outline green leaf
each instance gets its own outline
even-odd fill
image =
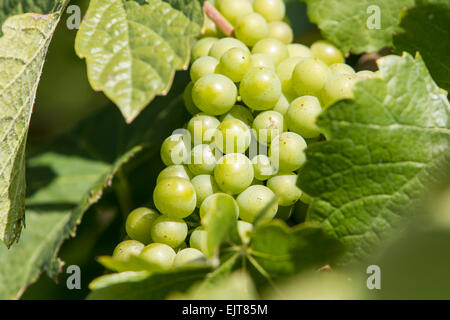
[[[311,145],[307,150],[307,161],[299,176],[300,188],[315,198],[308,211],[307,220],[320,222],[331,235],[342,240],[350,249],[342,261],[347,262],[367,256],[410,212],[420,197],[450,163],[450,139],[449,102],[433,81],[419,55],[416,59],[405,53],[402,57],[388,56],[379,60],[382,79],[359,81],[354,88],[354,100],[344,100],[334,105],[320,116],[318,124],[325,132],[328,141]]]
[[[248,273],[242,270],[238,270],[226,277],[225,277],[214,283],[206,282],[195,284],[184,294],[173,294],[168,297],[168,299],[175,300],[254,300],[258,297],[257,292],[251,277]]]
[[[181,292],[187,289],[194,283],[204,278],[211,269],[204,267],[185,267],[168,270],[169,271],[154,273],[150,274],[146,272],[128,272],[116,273],[99,277],[90,284],[90,289],[93,290],[86,299],[93,300],[128,300],[163,299],[173,292]]]
[[[392,46],[392,36],[398,29],[399,17],[402,10],[414,5],[415,0],[372,0],[368,1],[354,0],[302,0],[307,3],[308,7],[307,13],[311,21],[317,24],[325,38],[337,45],[345,53],[350,52],[357,54],[365,52],[376,52],[385,47]],[[368,7],[372,5],[378,6],[380,17],[380,29],[369,28],[367,24],[369,19],[374,13],[368,11]]]
[[[290,228],[284,223],[278,220],[274,220],[273,222],[259,226],[252,235],[252,239],[247,256],[250,262],[260,274],[269,279],[284,276],[291,275],[303,270],[313,268],[317,269],[327,264],[331,264],[342,251],[342,246],[335,240],[326,235],[321,228],[313,224],[305,224]]]
[[[37,87],[39,81],[48,47],[56,27],[59,21],[62,8],[66,2],[58,1],[60,5],[58,10],[46,14],[28,13],[9,17],[4,22],[2,26],[3,35],[0,39],[0,191],[0,239],[9,247],[19,238],[24,221],[25,175],[25,151],[26,139]],[[18,7],[19,3],[13,1],[0,6],[1,11],[0,22],[10,13],[17,13],[17,9],[30,9],[31,1],[24,2],[24,8]]]
[[[204,218],[202,222],[206,227],[207,235],[207,248],[209,256],[213,256],[218,250],[220,246],[232,233],[233,229],[237,228],[237,221],[238,209],[236,206],[236,202],[230,196],[219,194],[214,201],[214,205]]]
[[[419,51],[436,83],[446,90],[450,91],[450,13],[450,3],[444,0],[434,1],[434,4],[429,4],[429,0],[425,1],[421,1],[416,7],[409,9],[403,17],[400,26],[402,31],[394,36],[394,44],[398,52],[407,51],[413,55]]]
[[[36,280],[43,269],[52,277],[55,277],[62,264],[57,258],[59,248],[64,240],[75,235],[76,227],[80,222],[84,212],[100,199],[106,189],[112,186],[115,175],[139,155],[157,153],[162,140],[169,134],[171,129],[182,125],[186,118],[181,93],[187,81],[184,77],[177,81],[174,89],[169,96],[156,99],[152,108],[145,110],[141,117],[131,125],[127,125],[119,112],[114,109],[107,108],[84,121],[70,132],[61,136],[43,150],[30,157],[27,162],[28,177],[27,202],[27,227],[20,242],[10,250],[0,247],[0,299],[19,297],[28,284]]]
[[[199,33],[201,26],[200,22],[201,6],[198,0],[191,1],[159,0],[136,1],[132,0],[92,0],[90,4],[88,11],[77,35],[75,46],[78,56],[87,60],[88,75],[90,83],[95,90],[102,90],[120,109],[127,122],[132,122],[154,97],[159,94],[166,95],[171,87],[174,76],[175,70],[186,69],[189,63],[190,43],[191,39]]]

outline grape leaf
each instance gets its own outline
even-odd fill
[[[200,32],[202,16],[201,2],[197,0],[192,1],[158,0],[137,1],[133,0],[92,0],[76,38],[75,48],[79,58],[86,58],[89,80],[94,90],[101,90],[118,106],[127,122],[132,122],[137,116],[156,95],[166,95],[172,84],[175,70],[186,69],[189,62],[190,40]]]
[[[376,52],[385,47],[392,46],[392,34],[398,30],[399,18],[402,10],[414,5],[415,0],[371,0],[367,1],[355,0],[303,0],[308,6],[307,11],[309,19],[319,27],[324,37],[339,47],[345,53],[350,52],[357,54],[365,52]],[[380,22],[380,29],[368,28],[369,19],[375,12],[379,12]],[[368,11],[368,7],[373,5],[377,6],[379,11]]]
[[[272,223],[260,225],[252,234],[250,246],[247,256],[250,262],[260,274],[269,279],[283,276],[292,275],[300,271],[312,268],[317,269],[327,264],[331,264],[338,255],[342,252],[342,247],[339,242],[326,235],[320,227],[313,224],[304,224],[291,228],[279,220],[274,220]]]
[[[61,10],[68,1],[58,1],[58,9],[47,14],[27,13],[10,17],[5,20],[2,26],[3,35],[0,39],[0,153],[0,238],[8,248],[19,238],[24,221],[25,175],[25,148],[28,129],[37,87],[39,81],[48,47],[61,15]],[[11,9],[10,5],[20,5],[15,2],[2,3],[0,20],[5,18],[10,12],[17,13],[18,10]],[[32,9],[28,7],[32,2],[25,2],[24,7],[16,7],[16,9]]]
[[[341,263],[347,263],[355,259],[360,259],[370,254],[374,246],[378,244],[408,215],[420,196],[450,163],[450,138],[449,105],[447,98],[442,94],[430,76],[420,56],[415,59],[406,53],[402,56],[388,56],[379,60],[382,79],[366,80],[356,83],[354,91],[355,100],[344,100],[334,105],[320,116],[317,124],[325,131],[328,141],[310,145],[307,150],[307,161],[299,177],[300,188],[312,196],[314,200],[307,213],[307,221],[319,221],[328,232],[348,245],[349,249]]]
[[[230,197],[224,195],[220,195],[215,199],[213,209],[203,218],[202,223],[206,226],[207,234],[207,247],[208,255],[212,256],[216,253],[220,246],[230,235],[233,229],[237,227],[237,222],[236,218],[238,213],[237,211],[236,202]]]
[[[400,26],[402,31],[394,36],[394,44],[398,52],[406,51],[414,55],[418,50],[423,58],[433,78],[437,84],[446,90],[450,91],[450,25],[450,2],[441,0],[430,4],[430,0],[418,2],[416,7],[409,9],[403,17]]]
[[[94,280],[89,286],[92,291],[86,298],[92,300],[136,300],[165,299],[171,292],[181,292],[187,289],[194,283],[204,278],[206,274],[211,270],[207,267],[186,267],[173,269],[163,272],[148,273],[146,272],[128,272],[116,273],[100,277]]]
[[[139,155],[157,152],[161,141],[169,134],[171,129],[182,125],[186,116],[182,102],[182,91],[186,82],[186,76],[175,82],[174,89],[167,97],[161,97],[155,100],[152,107],[145,110],[140,118],[131,125],[127,125],[119,112],[114,109],[107,108],[84,121],[70,132],[61,136],[43,150],[29,157],[27,161],[28,178],[27,199],[27,227],[20,242],[9,250],[0,247],[0,299],[18,298],[27,285],[36,280],[42,269],[52,277],[56,276],[62,264],[57,258],[59,248],[65,239],[75,234],[76,228],[86,210],[99,200],[105,189],[112,185],[115,174]]]

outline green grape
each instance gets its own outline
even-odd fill
[[[146,246],[141,252],[140,257],[150,263],[159,267],[163,269],[167,269],[172,267],[173,263],[176,253],[173,248],[165,244],[157,243],[153,243]]]
[[[195,229],[191,234],[190,239],[190,247],[194,248],[201,251],[201,252],[206,253],[207,251],[207,232],[203,226],[200,226]]]
[[[235,105],[229,112],[225,114],[220,117],[220,121],[222,122],[229,119],[236,119],[240,120],[246,124],[246,125],[251,126],[253,122],[254,118],[251,112],[247,107],[240,105]]]
[[[220,125],[220,121],[215,117],[209,115],[205,113],[198,113],[190,119],[187,125],[187,128],[190,134],[192,141],[194,145],[211,143],[213,141],[217,127]]]
[[[279,100],[281,96],[281,83],[277,76],[272,70],[264,68],[252,68],[244,76],[240,84],[240,94],[243,101],[247,106],[255,110],[267,110],[273,108]]]
[[[215,143],[216,147],[223,153],[227,154],[232,153],[244,153],[248,148],[250,144],[251,140],[251,132],[249,127],[245,123],[240,120],[236,119],[227,119],[222,122],[219,126],[216,132]]]
[[[214,58],[209,56],[204,56],[206,57],[197,58],[191,66],[190,73],[191,81],[194,83],[199,79],[204,76],[214,73],[219,62],[218,60]]]
[[[256,155],[252,160],[252,162],[254,170],[254,175],[256,179],[260,181],[264,181],[268,179],[272,176],[274,175],[274,169],[271,164],[270,159],[265,155]]]
[[[215,23],[206,15],[204,17],[204,23],[201,32],[201,36],[204,37],[215,37],[219,35],[220,34]]]
[[[269,33],[269,27],[264,17],[257,13],[252,13],[239,19],[235,29],[236,38],[240,40],[247,45],[251,47],[251,46],[255,45],[258,41],[267,37]]]
[[[215,42],[216,43],[218,39],[214,37],[206,37],[197,41],[193,46],[191,53],[191,60],[194,61],[199,58],[204,56],[208,56],[211,48]]]
[[[235,25],[239,19],[253,12],[252,6],[251,6],[250,2],[241,0],[218,0],[217,3],[217,8],[222,14],[231,24]]]
[[[275,21],[280,21],[284,18],[285,14],[285,5],[283,0],[253,0],[253,7],[254,11],[260,13],[268,22]]]
[[[217,208],[217,200],[220,198],[227,198],[232,201],[235,206],[236,218],[236,219],[239,218],[239,209],[238,205],[236,201],[231,195],[219,192],[212,195],[211,195],[205,199],[200,207],[199,214],[201,219],[203,219],[208,215],[212,213],[213,214],[216,212]]]
[[[236,47],[239,48],[243,49],[245,51],[249,51],[248,47],[241,41],[235,38],[227,37],[219,40],[213,44],[209,52],[209,56],[211,56],[215,58],[220,61],[221,57],[229,50]]]
[[[196,106],[201,110],[212,115],[221,115],[229,111],[235,104],[237,97],[237,88],[231,79],[219,74],[210,74],[201,78],[195,82],[192,92],[192,98]]]
[[[155,206],[161,213],[173,218],[184,218],[190,215],[194,210],[196,206],[196,194],[193,185],[187,180],[179,178],[170,178],[162,180],[159,184],[156,185],[153,194],[153,198]]]
[[[338,75],[329,78],[324,87],[321,93],[321,99],[323,103],[324,108],[327,108],[339,100],[346,99],[353,99],[353,87],[356,80],[356,76],[346,75]]]
[[[203,175],[198,175],[192,179],[191,183],[192,183],[196,192],[197,200],[197,207],[199,208],[203,201],[209,196],[220,191],[219,190],[217,183],[215,181],[213,176],[208,174],[201,174]]]
[[[185,240],[187,236],[188,229],[187,225],[185,221],[181,219],[170,218],[165,216],[161,216],[155,220],[151,228],[151,237],[154,243],[162,243],[168,245],[173,248],[176,248],[182,244]]]
[[[286,124],[283,115],[278,112],[270,110],[262,112],[256,117],[253,123],[253,128],[255,131],[258,142],[264,145],[267,145],[271,143],[273,139],[286,130]]]
[[[343,63],[345,60],[343,55],[335,46],[330,43],[326,41],[321,40],[315,42],[311,47],[311,51],[313,56],[321,60],[327,64],[330,65],[337,63]]]
[[[287,23],[280,21],[269,22],[268,29],[269,29],[268,36],[269,38],[273,38],[278,40],[287,45],[291,43],[293,40],[293,30]]]
[[[131,255],[138,256],[144,248],[144,244],[138,241],[134,240],[126,240],[121,242],[115,247],[115,248],[113,252],[113,258],[121,260],[127,260]]]
[[[252,49],[252,54],[258,54],[256,53],[264,54],[270,58],[271,58],[275,66],[276,66],[281,62],[289,57],[289,53],[286,45],[280,41],[276,39],[270,38],[266,38],[268,39],[263,39],[257,42]]]
[[[294,206],[293,205],[291,206],[279,206],[278,209],[275,219],[276,218],[287,221],[285,220],[287,220],[291,217],[294,210]]]
[[[186,248],[184,249],[179,251],[176,255],[173,264],[174,268],[175,267],[186,265],[190,265],[205,264],[206,260],[206,258],[204,254],[200,251],[196,249],[192,248]]]
[[[256,54],[252,54],[251,64],[251,68],[256,68],[261,67],[273,70],[275,70],[275,66],[271,58],[267,56],[264,54],[258,53],[254,53]]]
[[[237,223],[237,227],[238,233],[241,239],[243,244],[247,244],[250,242],[251,238],[250,234],[253,230],[253,224],[249,223],[245,221],[239,220]]]
[[[191,160],[188,165],[189,169],[195,176],[201,174],[212,174],[217,162],[213,148],[209,145],[203,144],[202,145],[198,145],[193,148],[191,152]]]
[[[294,44],[288,44],[287,47],[289,55],[289,57],[313,58],[310,48],[304,45],[296,43],[292,43]]]
[[[236,199],[239,206],[239,215],[241,219],[252,224],[261,212],[264,212],[263,220],[270,220],[275,216],[278,209],[278,204],[274,192],[265,186],[259,185],[254,185],[249,187],[240,194]]]
[[[350,66],[344,63],[336,63],[331,65],[330,64],[329,68],[331,75],[331,76],[338,75],[355,75],[355,73],[354,69]]]
[[[191,81],[186,87],[183,94],[184,106],[185,104],[186,110],[190,113],[188,114],[194,115],[200,112],[201,112],[195,105],[192,99],[192,89],[194,84]]]
[[[283,60],[277,67],[276,72],[281,82],[283,92],[284,92],[290,95],[296,95],[296,93],[292,83],[292,77],[294,70],[298,63],[304,59],[305,58],[297,57],[294,57]]]
[[[245,155],[238,153],[233,154],[227,154],[220,159],[214,171],[214,177],[220,189],[225,192],[232,194],[237,194],[243,191],[252,183],[254,176],[253,166],[250,160]]]
[[[274,111],[278,112],[284,116],[287,112],[288,108],[289,108],[290,104],[288,100],[284,94],[282,94],[279,100],[273,109],[273,111]]]
[[[303,96],[294,100],[291,104],[286,115],[286,119],[287,127],[290,131],[294,132],[300,135],[304,138],[314,138],[320,135],[320,130],[316,124],[316,120],[322,111],[322,109],[319,101],[316,97],[312,96]]]
[[[300,199],[303,203],[307,204],[311,204],[312,200],[312,197],[307,194],[303,192],[302,193],[300,197]]]
[[[304,139],[299,135],[293,132],[284,132],[277,137],[273,140],[269,150],[269,156],[271,160],[272,165],[277,169],[281,171],[294,171],[298,169],[305,163],[306,159],[304,151],[306,149],[307,145]]]
[[[185,136],[181,134],[173,134],[164,140],[161,149],[160,155],[163,162],[166,166],[181,164],[183,164],[187,162],[189,155],[189,146],[187,145]]]
[[[358,80],[363,79],[374,79],[379,78],[379,75],[376,73],[368,70],[364,70],[356,73],[356,76]]]
[[[320,60],[315,58],[316,59],[304,59],[299,62],[294,69],[292,76],[292,85],[299,96],[307,95],[311,95],[318,96],[320,92],[324,86],[327,80],[329,75],[329,71],[327,65]]]
[[[130,213],[127,218],[125,226],[127,234],[131,239],[136,240],[145,244],[150,243],[152,239],[150,231],[153,224],[159,215],[155,210],[147,208],[137,208]]]
[[[163,180],[168,178],[172,178],[176,177],[184,179],[189,181],[192,177],[191,173],[187,167],[183,165],[171,165],[162,170],[159,174],[157,178],[157,184],[161,182]]]
[[[290,206],[296,203],[300,198],[302,191],[298,188],[297,184],[297,180],[298,176],[291,172],[281,172],[271,178],[267,182],[267,187],[271,189],[275,194],[278,198],[278,202],[279,206]]]
[[[248,50],[244,50],[240,48],[230,48],[222,57],[219,64],[218,64],[216,72],[224,75],[231,79],[234,82],[240,82],[246,72],[250,69],[251,65],[251,55]]]

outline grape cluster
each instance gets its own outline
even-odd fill
[[[116,247],[113,256],[122,260],[134,254],[163,268],[195,263],[204,263],[206,251],[206,230],[202,225],[190,231],[185,219],[194,214],[203,219],[214,210],[217,197],[226,195],[235,202],[239,233],[243,243],[248,243],[254,220],[263,212],[265,221],[275,218],[289,219],[297,205],[310,203],[310,198],[297,187],[298,171],[306,160],[304,151],[308,143],[323,138],[315,120],[322,111],[338,100],[352,97],[352,88],[357,79],[376,78],[377,74],[369,71],[355,72],[352,67],[344,63],[344,56],[336,47],[325,41],[317,41],[310,47],[293,42],[293,31],[285,19],[285,6],[283,0],[217,0],[215,4],[220,13],[234,26],[235,38],[222,36],[212,21],[206,20],[204,34],[193,46],[190,73],[191,80],[184,92],[185,106],[192,117],[185,127],[177,130],[162,143],[161,158],[166,167],[159,175],[153,194],[154,209],[139,208],[130,213],[126,222],[126,230],[130,240],[123,241]],[[189,248],[185,243],[189,236]]]

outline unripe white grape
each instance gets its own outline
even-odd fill
[[[189,170],[185,165],[171,165],[162,170],[159,174],[157,178],[157,184],[163,180],[167,178],[173,178],[175,177],[184,179],[190,181],[191,177],[192,179],[192,174]]]
[[[283,0],[253,0],[253,7],[254,11],[260,13],[268,22],[275,21],[280,21],[284,18],[285,14],[285,5]]]
[[[268,37],[276,39],[287,45],[291,43],[293,41],[293,37],[294,37],[292,28],[286,23],[281,21],[273,21],[275,22],[270,22],[268,26]]]
[[[262,219],[267,220],[271,220],[276,214],[278,207],[275,194],[271,190],[265,186],[259,185],[254,185],[249,187],[240,194],[239,195],[236,200],[239,206],[239,215],[241,219],[252,224],[261,212],[265,212]]]
[[[166,216],[159,216],[154,222],[151,228],[151,235],[153,242],[158,243],[163,243],[168,245],[173,248],[176,248],[182,244],[185,240],[187,236],[188,228],[186,223],[183,219],[170,218]]]
[[[292,43],[292,44],[287,45],[288,53],[289,53],[289,57],[294,57],[309,58],[313,58],[310,48],[304,45],[296,43]]]
[[[212,195],[205,199],[200,207],[199,214],[201,218],[202,219],[203,219],[210,214],[214,214],[217,210],[217,203],[218,199],[222,198],[226,198],[234,204],[236,216],[237,219],[239,216],[239,207],[237,203],[233,197],[228,194],[222,193],[216,193]]]
[[[248,47],[241,41],[235,38],[227,37],[219,40],[214,43],[211,47],[209,52],[209,56],[211,56],[215,58],[220,61],[221,57],[230,49],[235,47],[240,48],[244,50],[249,51]]]
[[[238,233],[241,239],[244,244],[248,244],[249,243],[251,239],[250,234],[252,232],[253,228],[253,224],[250,223],[245,221],[239,220],[237,223],[237,225]]]
[[[245,123],[240,120],[236,119],[227,119],[222,122],[219,126],[216,132],[215,143],[216,147],[224,154],[235,153],[244,153],[248,148],[250,144],[251,140],[251,132],[249,127]]]
[[[194,177],[191,182],[193,185],[196,192],[197,198],[197,207],[199,208],[204,200],[209,196],[220,191],[215,180],[213,176],[208,174],[202,174]]]
[[[281,83],[276,74],[272,70],[264,68],[252,68],[244,76],[240,84],[240,94],[243,101],[247,106],[255,110],[267,110],[273,108],[279,100],[281,96]]]
[[[286,115],[286,120],[287,126],[289,130],[298,134],[305,138],[312,138],[316,137],[320,135],[320,130],[316,124],[317,117],[321,114],[322,110],[319,100],[313,96],[302,96],[293,101],[290,106]]]
[[[145,260],[152,264],[164,269],[168,269],[173,265],[173,261],[176,255],[175,251],[169,246],[165,244],[157,243],[153,243],[146,246],[141,252],[140,257]]]
[[[191,66],[190,73],[191,81],[194,83],[199,79],[204,76],[214,73],[219,62],[218,60],[214,58],[209,56],[205,56],[198,59],[194,61],[194,62]]]
[[[205,255],[200,251],[196,249],[192,248],[186,248],[181,250],[176,254],[176,255],[173,262],[173,266],[176,267],[186,265],[188,265],[205,264],[206,260],[205,259]]]
[[[241,192],[251,185],[254,177],[254,173],[252,163],[245,155],[238,153],[234,153],[225,155],[220,159],[214,171],[214,177],[220,189],[225,192],[232,194],[237,194]]]
[[[186,87],[183,94],[183,99],[186,110],[190,113],[188,114],[194,115],[202,111],[195,106],[195,105],[192,99],[192,89],[194,84],[191,81]]]
[[[234,82],[240,82],[246,72],[250,69],[251,65],[251,54],[246,50],[239,48],[231,48],[221,58],[216,70],[216,73],[220,73],[228,77]]]
[[[345,60],[343,55],[335,46],[330,43],[326,41],[321,40],[316,42],[311,46],[311,51],[314,57],[318,58],[327,64],[330,65],[337,63],[343,63]]]
[[[251,112],[247,107],[240,105],[235,105],[229,112],[225,114],[220,117],[220,121],[222,122],[229,119],[236,119],[240,120],[246,124],[246,125],[251,126],[253,122],[254,118]]]
[[[237,97],[237,89],[234,83],[229,78],[219,74],[210,74],[201,78],[195,82],[192,92],[192,98],[196,106],[201,110],[211,115],[221,115],[229,111],[235,104]]]
[[[276,195],[278,199],[278,204],[281,206],[290,206],[296,203],[300,199],[302,192],[297,185],[297,181],[298,177],[296,174],[289,172],[280,172],[280,173],[271,178],[267,182],[267,187],[271,189]]]
[[[256,137],[259,143],[266,145],[271,144],[272,140],[286,130],[286,124],[283,115],[276,111],[269,110],[260,113],[255,119],[253,123],[253,128],[256,133]]]
[[[321,93],[321,98],[324,108],[327,108],[339,100],[346,99],[353,99],[353,87],[356,80],[356,76],[350,75],[336,75],[338,76],[333,76],[328,79]]]
[[[153,200],[156,207],[161,213],[173,218],[184,218],[190,215],[194,210],[196,206],[196,195],[195,190],[190,181],[179,178],[168,178],[163,180],[158,184],[156,186],[153,193]]]
[[[330,64],[329,68],[331,75],[331,76],[338,75],[350,75],[354,76],[356,74],[355,73],[354,69],[350,66],[344,63],[336,63],[331,65]]]
[[[266,55],[261,53],[254,53],[256,54],[252,54],[252,62],[251,67],[254,68],[261,67],[273,70],[275,70],[275,66],[272,59]]]
[[[252,13],[239,19],[235,28],[235,33],[237,38],[250,47],[256,44],[260,40],[266,38],[269,34],[269,27],[264,17],[257,13]]]
[[[265,156],[267,155],[256,155],[252,160],[252,162],[254,170],[254,175],[256,179],[260,181],[264,181],[268,179],[275,174],[274,170],[275,171],[270,161],[269,157]]]
[[[144,248],[144,244],[138,241],[134,240],[127,240],[120,242],[115,248],[112,256],[116,259],[122,260],[126,260],[130,258],[130,256],[138,256]]]
[[[292,77],[294,70],[299,62],[305,58],[299,57],[293,57],[284,60],[277,66],[276,71],[277,75],[281,81],[282,87],[283,92],[288,94],[292,96],[296,94],[295,88],[292,83]]]
[[[199,40],[193,45],[191,55],[191,60],[194,61],[201,57],[210,55],[209,54],[210,50],[214,43],[218,41],[218,39],[214,37],[206,37]]]
[[[324,86],[329,76],[329,72],[328,67],[325,63],[320,60],[316,58],[314,59],[304,59],[299,62],[294,69],[292,76],[292,85],[299,96],[310,95],[319,96],[320,92]]]
[[[212,142],[215,136],[216,129],[220,125],[220,121],[216,118],[205,113],[198,113],[190,119],[188,123],[187,128],[191,136],[191,140],[194,145],[201,144],[207,144]]]
[[[194,147],[191,152],[191,160],[188,166],[193,175],[208,174],[212,174],[216,165],[217,161],[214,150],[210,145],[205,144],[201,144]]]
[[[294,171],[300,168],[304,164],[306,160],[306,156],[304,152],[307,146],[305,140],[299,135],[293,132],[284,132],[278,136],[273,140],[269,150],[269,155],[271,162],[274,167],[280,171]]]
[[[174,134],[165,139],[161,147],[160,155],[162,160],[166,166],[182,164],[186,163],[189,157],[189,147],[187,144],[185,136],[181,134]]]
[[[270,57],[275,65],[276,66],[281,62],[289,57],[289,53],[286,45],[280,41],[276,39],[271,38],[267,38],[261,40],[256,43],[252,49],[252,54],[260,53]]]
[[[216,5],[218,9],[222,14],[231,24],[235,25],[239,19],[253,12],[253,10],[250,2],[245,0],[218,0]]]
[[[191,234],[190,238],[190,242],[189,242],[191,247],[201,251],[202,252],[206,254],[207,252],[207,232],[203,226],[200,226],[195,229]]]

